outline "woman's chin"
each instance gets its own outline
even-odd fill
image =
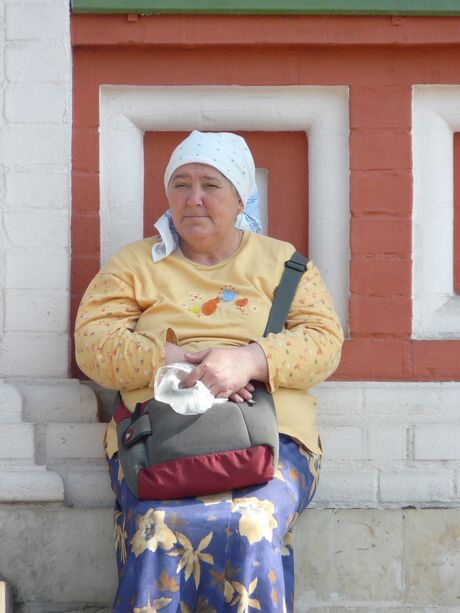
[[[197,242],[199,243],[208,241],[212,239],[215,233],[214,229],[209,223],[199,222],[195,224],[191,224],[186,228],[182,228],[179,232],[180,237],[182,241],[192,244]]]

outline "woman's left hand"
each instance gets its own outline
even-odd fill
[[[236,402],[250,399],[254,387],[249,383],[251,379],[262,381],[268,381],[268,367],[264,352],[257,343],[252,343],[246,346],[235,348],[214,348],[195,353],[185,353],[185,359],[189,362],[198,364],[193,370],[182,382],[182,387],[192,387],[199,380],[210,390],[215,397],[230,398]]]

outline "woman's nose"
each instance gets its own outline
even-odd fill
[[[188,198],[188,203],[192,205],[201,206],[203,203],[203,193],[200,187],[196,186],[197,187],[192,187],[189,193]]]

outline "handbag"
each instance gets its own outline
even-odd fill
[[[205,412],[197,415],[184,415],[176,413],[169,404],[153,399],[137,405],[132,414],[119,398],[115,406],[114,418],[117,425],[118,455],[127,484],[135,496],[142,500],[155,499],[171,499],[207,495],[266,482],[273,478],[278,462],[279,440],[276,414],[272,396],[261,382],[253,382],[255,388],[251,400],[238,403],[229,401],[217,403]],[[299,281],[308,264],[308,259],[296,251],[287,262],[272,304],[264,335],[282,330]]]

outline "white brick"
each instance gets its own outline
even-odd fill
[[[5,117],[9,122],[26,123],[67,123],[69,116],[69,108],[70,104],[68,91],[66,87],[60,86],[47,85],[42,87],[26,88],[10,88],[6,90],[5,97]]]
[[[2,424],[0,431],[0,459],[29,459],[34,460],[35,456],[34,429],[33,424]]]
[[[5,292],[5,331],[22,331],[63,333],[68,331],[68,296],[66,292],[42,292],[35,290],[10,290]]]
[[[67,2],[62,2],[50,5],[34,4],[28,2],[16,5],[7,5],[5,13],[6,31],[6,40],[53,39],[64,38],[69,36],[68,30],[69,12]]]
[[[0,502],[39,502],[64,501],[64,485],[61,477],[57,474],[38,467],[35,469],[31,469],[27,471],[4,471],[0,472]]]
[[[114,501],[114,494],[111,488],[109,474],[106,466],[98,467],[65,467],[65,465],[58,465],[49,467],[60,473],[65,483],[65,495],[66,503],[76,507],[113,507]]]
[[[442,409],[444,410],[447,408],[452,408],[456,410],[460,410],[460,382],[442,382],[440,385]]]
[[[365,437],[365,432],[362,428],[345,426],[335,427],[326,426],[321,428],[321,436],[324,449],[328,459],[334,460],[367,459],[368,457],[367,447]]]
[[[22,421],[23,403],[23,399],[19,390],[14,386],[6,383],[0,380],[0,423],[17,423]]]
[[[11,84],[23,84],[28,86],[32,84],[49,83],[61,84],[69,82],[70,74],[70,50],[64,41],[36,42],[13,42],[6,45],[5,59],[6,65],[6,76]]]
[[[322,466],[318,491],[315,501],[315,506],[327,507],[331,506],[336,507],[365,506],[377,506],[377,476],[376,472],[372,472],[362,466],[358,466],[354,463],[348,467],[338,467],[336,463],[332,462],[324,461]]]
[[[68,206],[70,197],[70,175],[68,171],[59,171],[52,168],[46,169],[32,167],[25,172],[21,171],[20,172],[9,169],[5,172],[5,183],[6,207],[22,207],[50,209],[57,208],[63,208]]]
[[[70,140],[67,126],[45,125],[32,125],[28,126],[17,124],[11,124],[4,132],[4,164],[9,165],[17,165],[22,166],[32,164],[61,164],[70,160]]]
[[[414,429],[414,455],[416,459],[425,460],[460,460],[460,426],[458,422],[423,426],[416,426]]]
[[[364,388],[365,409],[371,411],[375,415],[393,414],[398,411],[406,415],[424,409],[428,409],[434,413],[439,406],[440,390],[439,383],[368,383]]]
[[[10,249],[7,253],[5,287],[11,289],[36,289],[59,290],[67,290],[69,285],[69,252],[64,249],[60,250],[20,249]]]
[[[99,423],[91,424],[80,423],[78,424],[50,424],[39,426],[40,430],[40,437],[43,437],[44,443],[44,451],[47,461],[67,459],[104,459],[103,439],[106,428],[106,424]]]
[[[318,399],[321,410],[331,414],[339,413],[344,414],[350,413],[354,414],[358,411],[362,411],[364,398],[362,386],[360,382],[352,382],[347,384],[332,382],[326,382],[314,388],[313,395]]]
[[[67,248],[69,245],[69,212],[58,210],[51,211],[37,210],[29,211],[19,210],[4,213],[4,226],[8,239],[14,247],[31,248],[39,247],[48,248],[51,241],[53,248]]]
[[[383,502],[390,502],[404,505],[417,504],[428,504],[436,502],[445,502],[452,501],[454,496],[453,487],[453,475],[450,471],[443,470],[440,466],[440,470],[436,472],[430,472],[421,468],[419,472],[411,470],[397,474],[381,474],[380,479],[380,500]]]
[[[377,424],[373,424],[368,433],[369,453],[369,458],[374,459],[390,459],[388,460],[405,459],[407,456],[407,428],[400,426],[388,426]]]
[[[66,377],[68,373],[69,349],[68,335],[32,334],[6,333],[2,340],[0,356],[0,376],[23,377],[29,376],[34,377]]]
[[[98,400],[92,389],[87,385],[83,385],[77,380],[66,379],[64,380],[20,381],[16,383],[24,398],[24,415],[27,420],[34,423],[65,422],[98,422]]]

